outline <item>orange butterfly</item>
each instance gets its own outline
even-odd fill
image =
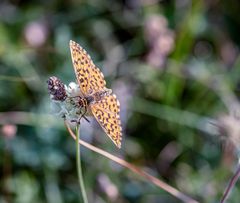
[[[83,97],[79,101],[79,106],[85,108],[84,115],[88,109],[92,113],[105,132],[107,134],[117,147],[121,148],[122,131],[120,117],[120,104],[116,97],[116,95],[112,93],[111,89],[106,88],[106,81],[104,80],[104,76],[100,70],[96,67],[91,58],[83,48],[77,43],[71,40],[70,41],[70,46],[72,61],[77,79]]]

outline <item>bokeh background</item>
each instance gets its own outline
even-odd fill
[[[65,128],[62,119],[52,115],[46,81],[52,74],[58,77],[66,84],[76,80],[71,62],[69,47],[69,39],[79,42],[88,52],[105,75],[108,85],[117,95],[121,104],[121,116],[124,132],[122,149],[118,151],[93,118],[90,123],[82,122],[81,127],[82,139],[138,166],[201,202],[218,202],[226,186],[236,167],[238,158],[237,153],[240,141],[239,119],[240,113],[238,99],[239,94],[240,62],[239,50],[240,42],[240,2],[235,0],[224,1],[218,0],[207,1],[175,0],[133,0],[119,1],[101,0],[70,1],[58,0],[29,1],[19,0],[0,0],[0,7],[0,164],[0,202],[33,203],[45,202],[50,203],[68,203],[81,202],[75,162],[75,143]],[[102,203],[106,202],[125,203],[135,203],[180,202],[179,200],[117,164],[83,147],[82,150],[83,174],[90,202]],[[238,183],[229,197],[229,202],[239,202],[240,191]]]

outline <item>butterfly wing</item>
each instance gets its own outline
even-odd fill
[[[77,79],[81,90],[84,96],[88,95],[103,89],[105,87],[106,83],[104,79],[104,77],[101,71],[96,67],[91,59],[91,58],[83,48],[77,43],[71,40],[70,41],[70,49],[71,53],[72,61]]]
[[[101,100],[97,102],[90,105],[90,110],[91,108],[92,113],[105,132],[107,134],[117,147],[121,148],[122,131],[120,117],[119,113],[120,111],[120,106],[119,102],[114,94],[112,95],[108,95]]]

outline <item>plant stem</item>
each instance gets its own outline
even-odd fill
[[[225,203],[226,200],[229,194],[232,190],[235,185],[235,184],[240,176],[240,164],[238,163],[237,169],[235,173],[231,179],[228,185],[225,190],[224,194],[220,202],[221,203]]]
[[[80,125],[77,125],[76,130],[77,139],[76,140],[76,157],[77,167],[78,177],[80,188],[82,193],[83,201],[84,203],[88,203],[87,195],[86,192],[84,183],[83,179],[82,170],[81,161],[80,146],[79,142],[80,138]]]

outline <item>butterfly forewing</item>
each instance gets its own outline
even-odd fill
[[[104,79],[104,77],[100,70],[96,67],[91,59],[91,58],[83,48],[77,43],[71,40],[70,43],[70,47],[72,59],[73,64],[76,76],[82,92],[85,96],[94,92],[101,90],[105,87],[106,83]]]
[[[70,41],[70,49],[71,53],[72,61],[77,79],[81,90],[84,95],[86,95],[88,94],[89,86],[89,82],[90,74],[89,69],[91,69],[94,65],[90,57],[86,52],[80,45],[73,41]]]

